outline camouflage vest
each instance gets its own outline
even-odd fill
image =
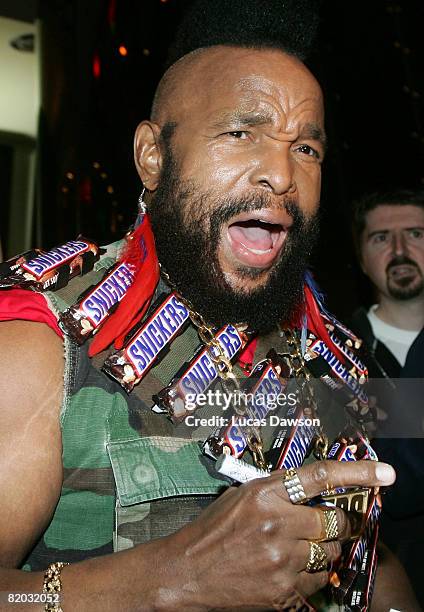
[[[228,481],[215,472],[213,462],[202,455],[201,444],[213,428],[201,427],[196,429],[182,424],[176,426],[164,416],[151,412],[152,395],[164,387],[183,363],[189,360],[200,343],[195,327],[188,327],[172,344],[167,354],[129,395],[115,382],[99,371],[108,351],[90,359],[87,354],[88,344],[79,347],[65,337],[65,365],[64,398],[60,417],[62,431],[64,476],[60,499],[49,526],[24,563],[23,570],[42,571],[54,560],[73,562],[122,550],[170,534],[196,518],[204,507],[229,486]],[[121,242],[109,246],[92,271],[82,277],[76,277],[63,289],[45,294],[51,309],[57,314],[76,301],[81,291],[101,280],[106,269],[116,261]],[[254,362],[262,360],[271,347],[282,348],[281,334],[277,331],[258,340]],[[206,405],[195,414],[201,417],[212,416],[213,412]],[[263,431],[265,447],[269,439],[270,432]],[[242,377],[242,371],[235,365],[235,372]],[[343,424],[343,414],[339,414],[338,423]],[[334,423],[334,412],[330,420]]]

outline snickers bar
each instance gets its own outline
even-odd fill
[[[322,340],[316,338],[308,348],[307,354],[305,356],[306,361],[314,357],[310,353],[314,353],[322,358],[328,365],[336,376],[343,381],[353,394],[359,398],[362,403],[367,404],[368,402],[368,398],[357,378],[354,377],[332,352]]]
[[[327,458],[342,462],[347,461],[356,461],[356,458],[352,448],[345,442],[339,441],[341,442],[335,442],[332,446],[330,450],[328,451]]]
[[[115,309],[124,296],[134,280],[133,269],[131,265],[121,262],[112,266],[106,273],[105,277],[96,285],[89,288],[80,296],[77,302],[60,315],[59,322],[61,329],[79,345],[83,344],[89,337],[96,333],[107,318]]]
[[[352,331],[341,323],[341,322],[328,312],[323,313],[323,318],[329,322],[325,325],[331,332],[336,328],[340,331],[347,340],[347,346],[355,346],[356,349],[359,349],[362,344],[362,340],[357,337]]]
[[[41,249],[33,249],[15,256],[6,261],[0,263],[0,279],[5,277],[15,272],[25,263],[33,259],[39,255],[43,252]]]
[[[343,431],[334,442],[327,453],[327,458],[339,461],[345,461],[370,460],[377,461],[378,459],[377,455],[365,435],[352,427]]]
[[[378,495],[372,497],[365,519],[365,529],[358,539],[352,544],[348,552],[344,556],[343,566],[338,570],[340,585],[333,589],[337,601],[342,602],[351,587],[359,572],[366,552],[372,545],[373,539],[378,528],[378,522],[381,512],[381,497]]]
[[[337,335],[330,331],[329,335],[331,339],[335,345],[344,355],[352,364],[361,376],[368,377],[368,372],[367,368],[355,353],[344,343],[341,340]]]
[[[154,311],[142,325],[137,325],[135,331],[130,333],[125,343],[124,348],[112,354],[106,359],[102,369],[119,383],[128,393],[138,384],[161,355],[167,350],[174,339],[181,333],[188,323],[189,319],[188,309],[178,300],[177,293],[173,292],[159,299],[155,306]]]
[[[47,252],[40,253],[36,257],[28,259],[10,274],[0,280],[0,288],[18,287],[34,289],[40,291],[48,290],[52,291],[57,290],[67,285],[70,279],[78,275],[83,275],[92,269],[95,263],[99,258],[99,249],[96,244],[83,238],[80,238],[74,241],[70,241]]]
[[[266,454],[266,459],[269,469],[273,470],[280,469],[298,468],[302,465],[305,459],[309,454],[318,431],[316,427],[305,423],[304,414],[304,409],[301,405],[289,408],[286,417],[288,423],[287,427],[279,430],[269,450]]]
[[[344,605],[353,612],[367,612],[370,607],[374,587],[377,564],[377,553],[376,551],[378,539],[378,524],[376,524],[372,540],[364,554],[360,568],[351,586],[343,600]]]
[[[271,410],[275,409],[275,405],[269,401],[270,397],[277,398],[285,389],[288,381],[280,378],[270,358],[258,363],[251,373],[246,386],[243,390],[243,394],[249,394],[249,398],[246,415],[242,416],[233,411],[228,425],[213,432],[204,443],[204,453],[216,459],[223,453],[231,455],[237,458],[241,457],[247,446],[246,427],[245,423],[246,419],[262,422]]]
[[[156,403],[152,410],[156,412],[167,412],[173,422],[180,422],[183,418],[197,409],[196,398],[199,394],[204,394],[219,377],[219,373],[211,355],[214,350],[202,345],[197,351],[193,359],[182,367],[170,383],[153,398]],[[247,336],[239,331],[233,325],[227,325],[215,335],[226,357],[232,361],[247,344]],[[190,410],[187,406],[186,398],[191,395]]]

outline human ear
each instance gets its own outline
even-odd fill
[[[139,124],[135,132],[134,145],[134,156],[136,168],[145,188],[149,191],[153,191],[157,188],[159,181],[162,164],[162,157],[160,147],[160,127],[156,124],[146,120]]]

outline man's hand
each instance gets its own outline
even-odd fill
[[[266,479],[259,479],[229,490],[206,509],[198,519],[168,539],[161,575],[166,578],[159,590],[158,608],[163,610],[258,609],[281,609],[296,591],[306,598],[327,584],[328,571],[311,574],[305,571],[309,556],[309,540],[318,540],[324,536],[320,509],[290,503],[281,472],[276,472]],[[394,470],[386,464],[367,461],[344,463],[324,461],[296,470],[309,499],[330,487],[349,486],[388,486],[396,480]],[[331,562],[341,554],[341,542],[350,536],[350,525],[344,512],[337,508],[339,541],[321,543]]]

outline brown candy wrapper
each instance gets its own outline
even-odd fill
[[[43,253],[42,249],[33,249],[15,256],[6,261],[0,263],[0,279],[4,278],[15,272],[25,263],[34,259],[39,255]]]
[[[152,313],[145,321],[138,323],[128,335],[123,348],[111,354],[105,361],[102,370],[121,385],[127,393],[131,392],[135,385],[139,383],[156,361],[168,350],[171,343],[185,328],[189,322],[189,314],[185,306],[180,301],[176,292],[160,296],[154,305]]]
[[[337,570],[339,582],[338,586],[333,588],[333,593],[335,600],[341,604],[344,600],[361,570],[364,558],[367,552],[372,546],[378,530],[378,521],[381,514],[381,499],[379,495],[372,495],[364,521],[364,527],[360,536],[352,544],[345,546],[340,567]]]
[[[359,570],[356,574],[353,581],[344,598],[343,602],[347,609],[353,612],[367,612],[370,608],[374,587],[378,556],[376,551],[378,539],[378,533],[379,527],[376,523],[373,536],[364,554]]]
[[[310,418],[308,408],[300,405],[296,405],[288,408],[285,417],[288,421],[292,419],[297,421],[295,425],[287,425],[277,431],[270,449],[265,455],[267,464],[271,470],[295,468],[300,467],[311,452],[316,438],[319,432],[318,428],[305,420]]]
[[[213,350],[202,344],[197,350],[193,358],[187,363],[182,366],[170,383],[153,398],[155,406],[151,409],[155,412],[166,412],[174,423],[179,423],[188,415],[193,413],[199,407],[196,400],[197,396],[203,395],[212,387],[219,377],[217,366],[214,361]],[[233,362],[249,341],[248,336],[232,325],[227,325],[214,335],[227,358]]]
[[[77,343],[81,345],[90,337],[98,331],[109,315],[113,313],[133,282],[134,278],[132,265],[120,262],[110,267],[106,272],[104,278],[98,283],[89,288],[80,295],[77,302],[61,314],[59,318],[59,325],[63,331]]]
[[[205,454],[215,459],[223,453],[231,455],[238,458],[242,456],[247,446],[246,428],[245,424],[246,420],[257,421],[252,424],[257,426],[279,405],[274,401],[270,401],[271,397],[275,399],[284,395],[288,380],[281,377],[281,369],[268,353],[267,358],[256,365],[247,380],[242,392],[248,399],[249,409],[244,416],[240,416],[235,410],[230,408],[226,413],[227,424],[215,430],[205,441],[203,449]]]
[[[27,259],[8,275],[0,279],[0,288],[8,288],[15,287],[33,289],[37,291],[55,291],[67,285],[70,279],[76,276],[85,274],[93,268],[94,264],[99,258],[99,248],[95,243],[79,236],[77,240],[71,241],[40,254],[33,258]]]

